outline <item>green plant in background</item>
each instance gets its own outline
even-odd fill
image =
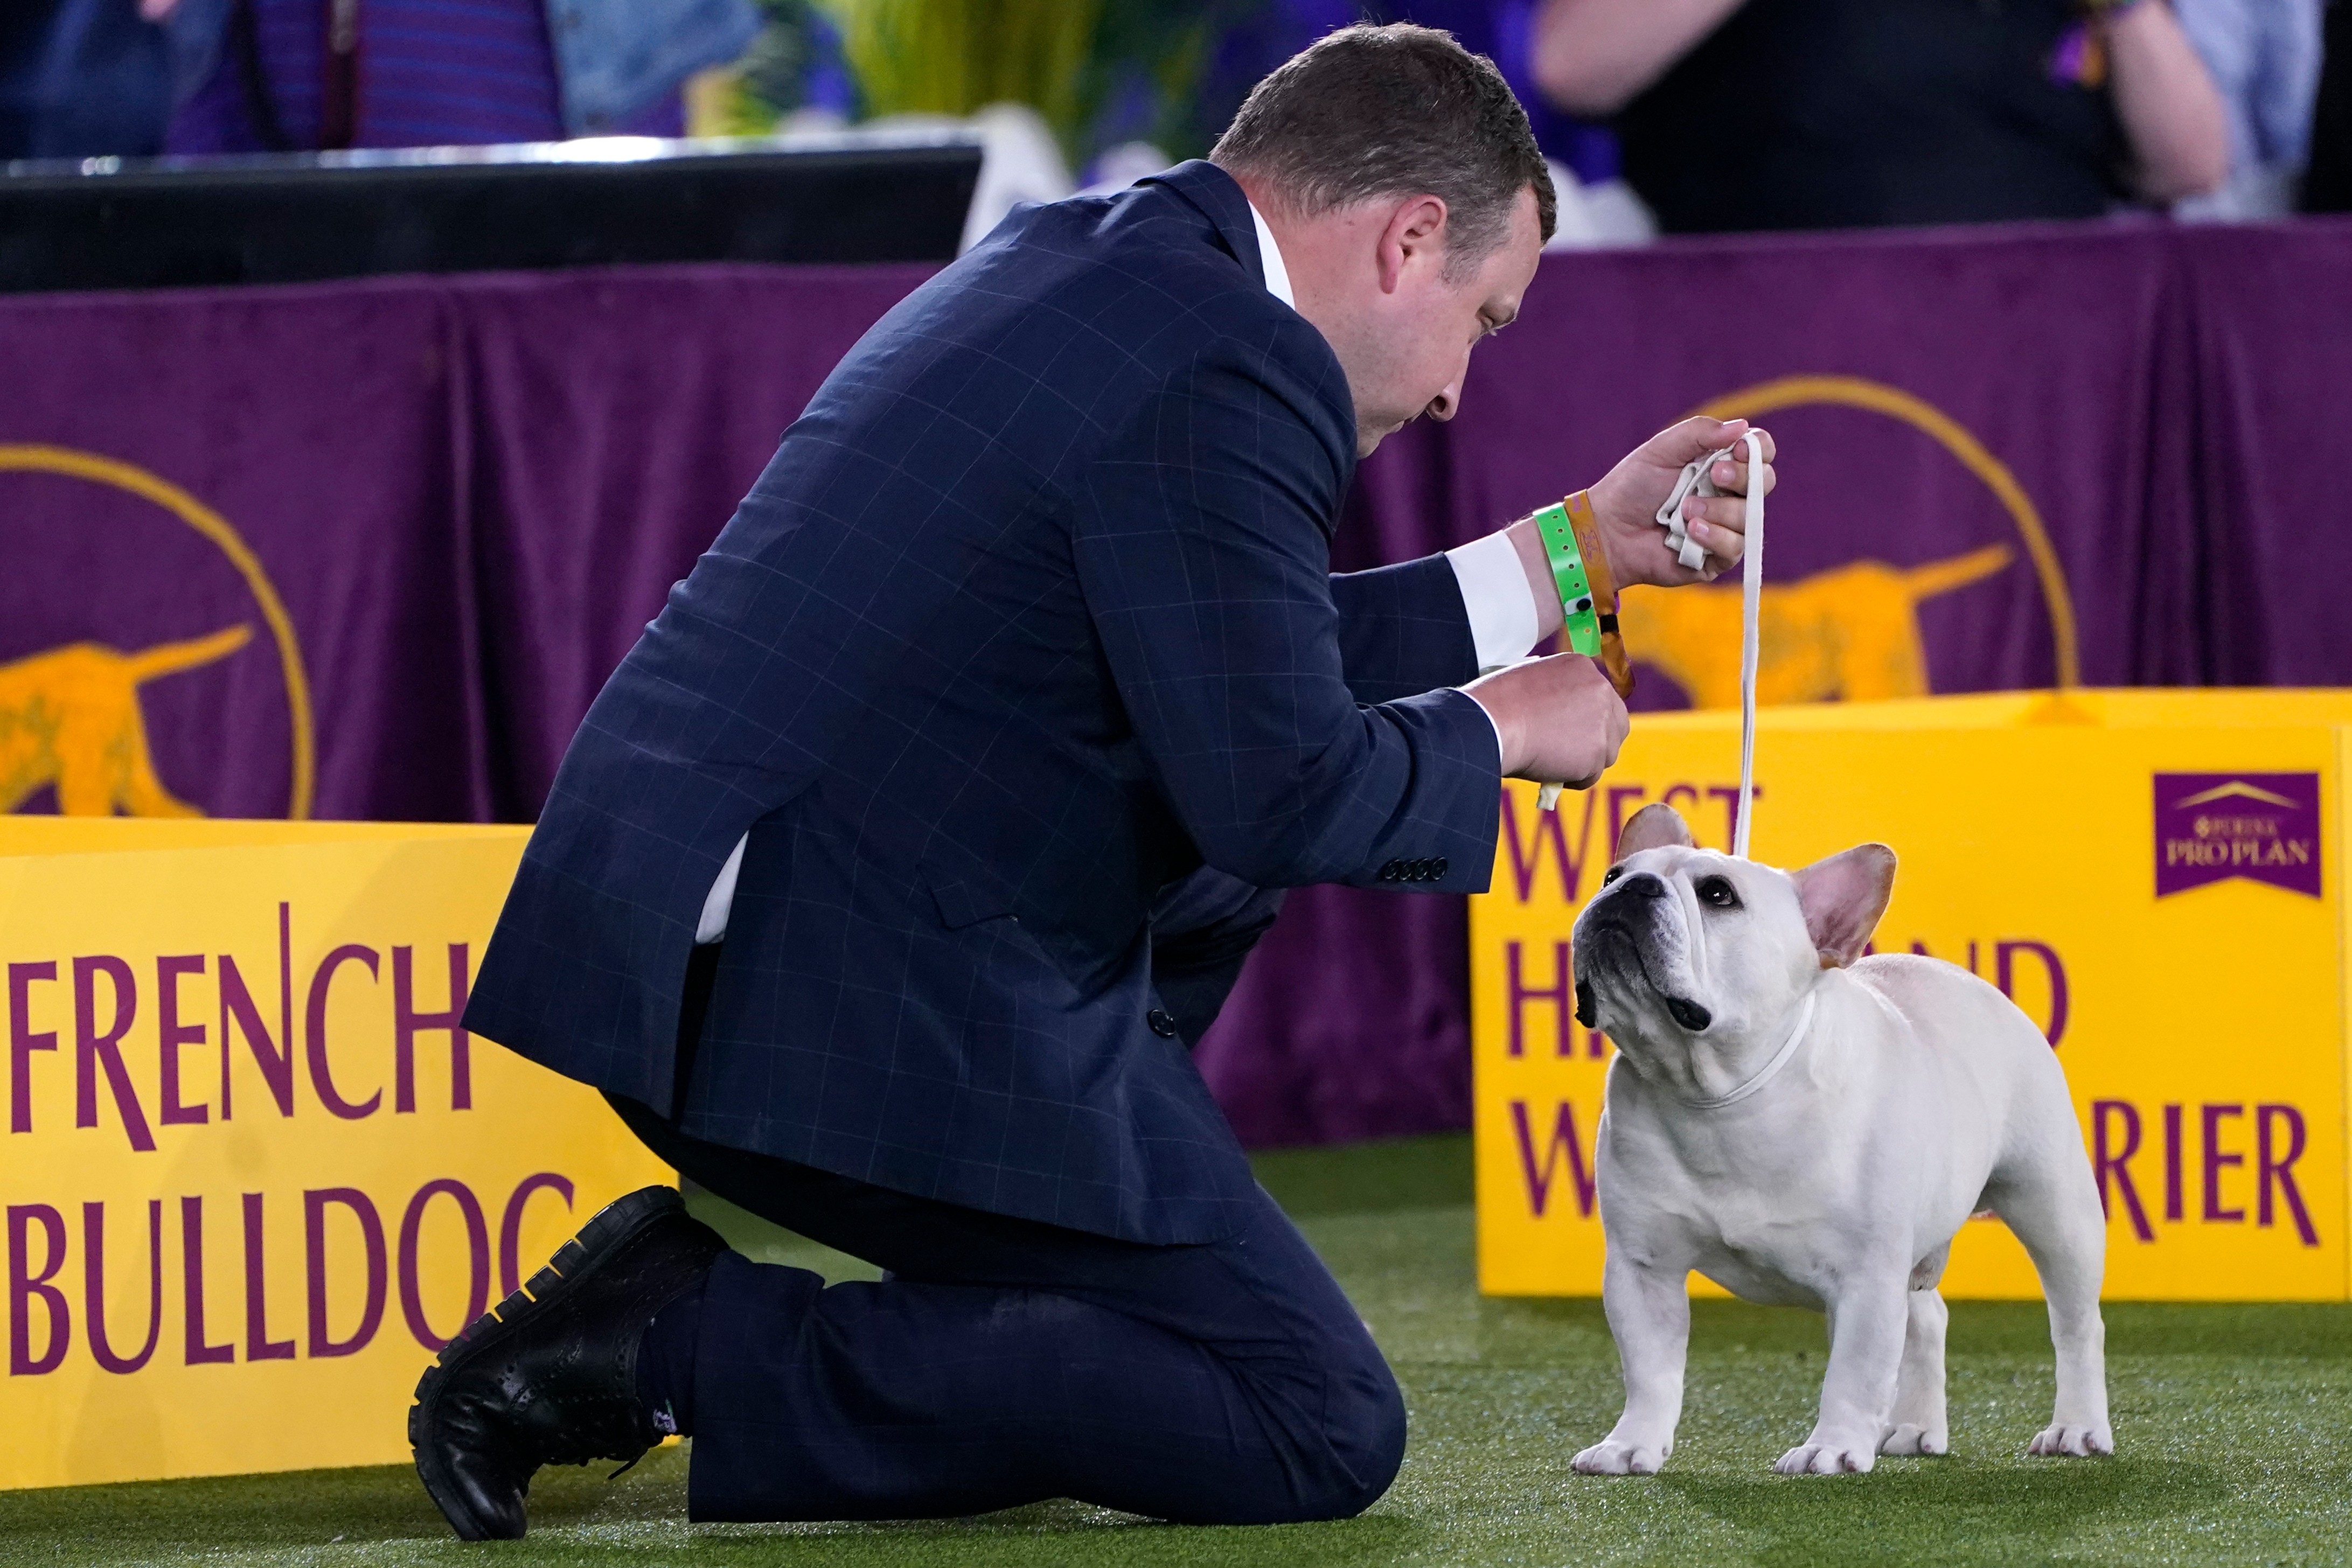
[[[808,108],[820,108],[853,118],[856,106],[838,68],[838,37],[832,25],[806,0],[756,0],[766,24],[742,57],[688,86],[689,134],[734,136],[770,135],[785,118]],[[820,76],[834,75],[835,92],[827,93]]]
[[[1211,55],[1230,29],[1268,7],[1263,0],[1106,0],[1081,83],[1081,120],[1075,134],[1064,134],[1064,143],[1080,163],[1110,145],[1129,140],[1150,141],[1173,160],[1203,155],[1223,127],[1222,114],[1214,124],[1205,123],[1198,89]]]
[[[738,113],[764,131],[779,119],[806,105],[809,77],[823,58],[830,31],[807,0],[760,0],[768,23],[735,68],[740,79]]]
[[[966,116],[997,102],[1017,102],[1034,109],[1052,129],[1072,167],[1081,169],[1109,144],[1149,140],[1174,159],[1202,153],[1221,126],[1207,124],[1198,92],[1205,64],[1232,28],[1269,9],[1276,0],[760,0],[770,23],[717,98],[714,120],[697,129],[740,135],[771,131],[784,116],[815,106],[856,120],[906,113]]]
[[[869,116],[927,113],[965,116],[993,103],[1018,102],[1035,108],[1068,146],[1076,133],[1081,99],[1081,77],[1089,60],[1105,0],[818,0],[840,30],[843,48]]]

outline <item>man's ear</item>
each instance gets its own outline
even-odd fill
[[[1381,293],[1394,293],[1401,284],[1408,259],[1417,256],[1433,262],[1442,268],[1448,210],[1444,200],[1430,193],[1408,196],[1398,203],[1381,234],[1376,256],[1376,275]]]
[[[1889,904],[1897,861],[1893,851],[1882,843],[1866,843],[1827,858],[1792,873],[1809,932],[1824,968],[1848,967],[1860,956]]]
[[[1659,802],[1643,807],[1623,826],[1616,849],[1615,860],[1620,862],[1640,851],[1662,847],[1693,847],[1694,841],[1685,822],[1671,806]]]

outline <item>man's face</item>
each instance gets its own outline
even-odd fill
[[[1534,192],[1523,190],[1514,205],[1508,236],[1473,268],[1449,277],[1442,204],[1424,197],[1397,206],[1379,228],[1370,266],[1348,268],[1357,287],[1341,291],[1318,321],[1342,362],[1355,403],[1360,456],[1370,455],[1385,436],[1420,415],[1449,420],[1458,408],[1471,350],[1482,339],[1515,319],[1538,264],[1541,244]]]

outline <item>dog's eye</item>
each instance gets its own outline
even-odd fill
[[[1740,903],[1734,886],[1727,877],[1710,876],[1699,880],[1693,885],[1696,895],[1702,903],[1712,907],[1732,909],[1740,907]]]
[[[1622,865],[1612,866],[1606,872],[1602,880],[1603,886],[1612,883],[1622,875],[1623,869]]]

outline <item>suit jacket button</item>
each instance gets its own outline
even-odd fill
[[[1446,857],[1439,856],[1431,861],[1432,873],[1432,880],[1442,880],[1447,874],[1449,862]]]
[[[1429,880],[1431,862],[1425,858],[1413,860],[1411,863],[1411,880],[1417,882]]]
[[[1175,1038],[1178,1032],[1176,1021],[1171,1013],[1161,1009],[1153,1009],[1148,1013],[1146,1021],[1152,1031],[1162,1038]]]
[[[1401,862],[1394,859],[1381,865],[1378,873],[1379,879],[1384,882],[1394,882],[1400,880],[1403,873]]]

